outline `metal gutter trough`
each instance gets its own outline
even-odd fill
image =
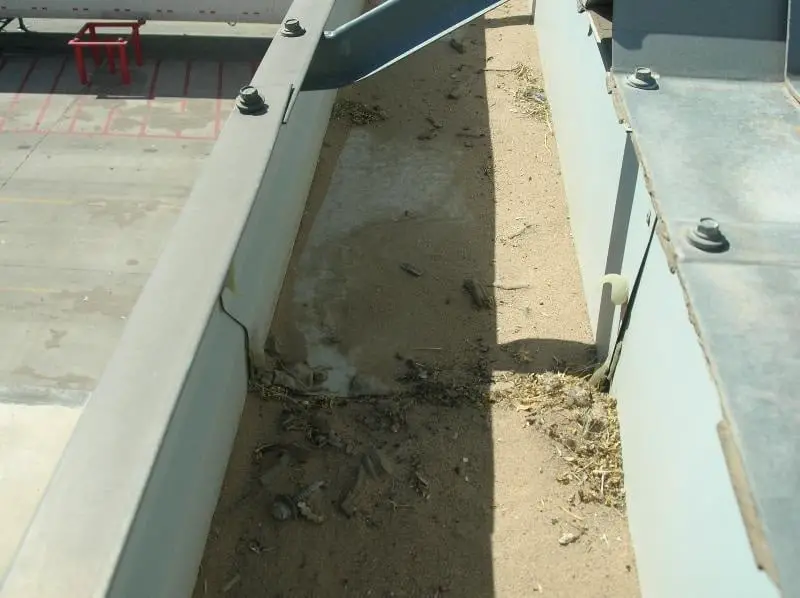
[[[250,0],[229,4],[215,20],[213,5],[170,0],[170,14],[148,1],[130,9],[130,19],[155,19],[141,30],[145,58],[121,80],[109,67],[80,78],[68,42],[84,22],[42,21],[37,34],[2,32],[0,51],[0,450],[0,598],[177,597],[191,595],[252,372],[265,364],[267,338],[298,231],[337,89],[379,72],[503,2],[487,0],[388,0],[365,14],[362,0],[271,1],[258,16]],[[800,302],[800,141],[798,0],[674,0],[537,0],[532,9],[592,333],[604,364],[593,374],[617,399],[622,437],[627,508],[641,591],[646,598],[800,596],[800,436],[795,432],[800,418]],[[41,18],[43,6],[9,0],[0,18]],[[241,36],[219,34],[220,23],[176,23],[178,17],[201,22],[242,17]],[[85,2],[86,18],[114,18],[102,0]],[[49,16],[65,19],[77,8],[62,2]]]
[[[15,226],[0,232],[5,248],[0,251],[5,312],[0,397],[0,589],[1,597],[184,596],[191,592],[245,398],[249,371],[263,361],[266,336],[293,246],[337,88],[373,73],[499,3],[442,1],[432,13],[435,17],[399,35],[368,60],[328,62],[326,52],[344,53],[349,42],[365,50],[381,42],[358,16],[363,8],[360,0],[296,0],[253,74],[253,49],[266,46],[263,27],[252,24],[238,58],[232,58],[233,41],[199,37],[189,59],[181,59],[178,39],[194,26],[183,24],[178,36],[142,34],[145,54],[159,47],[169,54],[132,70],[130,86],[121,88],[117,76],[97,70],[88,88],[79,82],[61,28],[37,38],[36,48],[61,49],[58,55],[36,53],[27,41],[4,46],[2,69],[2,206]],[[392,0],[371,14],[385,26],[393,19],[412,20],[421,3]],[[228,62],[217,59],[223,44]]]
[[[644,596],[800,596],[800,525],[800,441],[795,429],[800,413],[797,390],[800,361],[798,311],[798,190],[800,186],[800,113],[795,84],[797,68],[797,2],[660,2],[645,0],[586,1],[538,0],[534,14],[579,259],[598,343],[612,353],[611,388],[619,402],[630,526]],[[632,289],[625,316],[620,318],[600,280],[608,273],[623,275]]]

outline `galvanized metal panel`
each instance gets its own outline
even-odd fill
[[[786,34],[787,0],[673,0],[667,3],[660,0],[615,0],[613,26],[613,64],[616,71],[631,71],[638,66],[648,66],[665,75],[742,79],[783,80]]]
[[[632,293],[657,221],[651,206],[651,201],[642,177],[631,139],[627,135],[622,157],[622,164],[615,201],[614,217],[607,247],[600,246],[595,249],[599,253],[606,251],[606,262],[605,273],[621,274],[628,286],[629,293]],[[619,339],[619,329],[628,303],[618,308],[611,303],[611,285],[606,285],[602,292],[596,336],[599,355],[604,356],[612,351]]]
[[[742,82],[661,77],[659,89],[654,91],[636,90],[625,84],[625,76],[619,75],[618,81],[638,144],[646,160],[646,168],[652,177],[658,210],[668,219],[695,220],[709,215],[721,222],[800,223],[800,203],[794,200],[800,181],[800,112],[781,83]]]
[[[248,349],[252,364],[261,367],[265,365],[265,346],[273,315],[306,203],[296,199],[307,196],[335,97],[335,91],[301,93],[292,109],[302,114],[302,118],[289,118],[281,129],[274,150],[262,157],[268,161],[266,171],[249,170],[253,176],[260,176],[252,209],[229,270],[227,283],[222,293],[222,300],[226,310],[248,330]],[[302,19],[301,24],[309,32],[299,37],[285,38],[271,48],[271,59],[281,66],[282,72],[261,73],[265,82],[281,75],[293,84],[293,95],[300,89],[320,38],[312,32],[346,22],[360,13],[360,2],[338,4],[328,17],[322,10]],[[261,231],[272,227],[277,221],[282,225],[266,238]],[[288,107],[286,102],[270,106],[270,110],[281,111]],[[292,15],[305,14],[302,6],[292,8]],[[247,118],[240,121],[246,126]]]
[[[760,414],[745,414],[754,456],[763,458],[760,490],[752,486],[760,513],[771,509],[773,517],[765,527],[779,567],[786,596],[798,591],[789,563],[799,561],[790,544],[798,535],[787,497],[796,493],[800,453],[785,426],[769,425],[779,413],[795,422],[791,390],[797,370],[793,348],[775,367],[759,356],[757,371],[749,370],[743,351],[725,345],[744,342],[735,314],[739,297],[747,297],[759,313],[772,309],[767,330],[747,329],[768,338],[751,343],[776,360],[777,347],[795,337],[800,324],[790,320],[794,275],[780,287],[775,279],[753,275],[765,261],[793,269],[798,262],[795,226],[800,210],[792,199],[800,185],[798,112],[777,74],[782,68],[785,9],[770,3],[729,15],[724,23],[710,23],[709,3],[654,5],[617,0],[614,5],[614,34],[630,47],[615,45],[614,64],[629,67],[651,64],[663,73],[730,75],[728,47],[751,54],[736,57],[735,74],[775,80],[774,84],[728,82],[660,76],[658,91],[636,90],[626,85],[624,71],[615,77],[630,112],[619,113],[633,127],[637,155],[647,168],[637,184],[643,189],[645,180],[660,216],[666,217],[665,255],[657,243],[640,286],[613,387],[620,402],[630,521],[645,596],[773,596],[776,592],[768,577],[757,569],[716,428],[722,417],[715,382],[724,394],[735,393]],[[595,164],[619,164],[625,154],[603,119],[586,117],[612,111],[612,97],[600,98],[592,81],[603,75],[598,46],[588,43],[571,3],[558,0],[538,0],[536,22],[572,220],[591,316],[595,306],[585,273],[601,261],[590,254],[603,246],[591,224],[609,222],[588,199],[600,186]],[[696,275],[703,283],[692,283],[682,239],[688,226],[707,216],[716,217],[731,236],[731,260],[749,273],[739,275],[750,287],[773,298],[754,299],[754,293],[739,293],[732,273],[713,275],[700,266]],[[754,402],[741,382],[733,392],[726,384],[736,383],[737,377],[782,375],[781,383],[766,384],[770,399]],[[692,320],[716,329],[713,353],[707,341],[701,350]],[[668,272],[676,266],[687,288]],[[698,320],[695,308],[702,302],[707,313]],[[756,466],[743,450],[745,469]],[[683,293],[687,289],[691,313],[687,313]],[[772,461],[767,463],[768,437],[772,445]],[[733,243],[749,233],[751,243]],[[704,293],[703,301],[692,301],[693,293]],[[742,429],[734,425],[734,436],[741,440]],[[618,181],[614,188],[618,196],[625,183]],[[711,257],[729,265],[724,254]],[[610,234],[621,242],[621,228]],[[789,334],[778,335],[779,321]],[[755,10],[750,23],[739,22]],[[717,34],[744,39],[717,39]],[[745,222],[756,226],[744,232]]]
[[[562,0],[541,0],[536,3],[535,19],[547,92],[553,119],[575,246],[580,266],[591,325],[594,331],[599,353],[603,356],[614,341],[620,315],[610,302],[609,290],[602,287],[601,278],[606,272],[621,273],[633,283],[649,236],[649,228],[640,226],[646,221],[649,200],[640,177],[638,164],[624,128],[620,123],[607,90],[605,67],[586,14],[578,14],[574,5]]]
[[[612,388],[617,399],[621,424],[629,525],[635,550],[642,595],[648,598],[703,597],[722,596],[760,598],[778,596],[775,586],[756,566],[717,435],[717,425],[723,417],[717,391],[686,310],[681,286],[660,246],[655,244],[648,255]]]
[[[536,4],[535,20],[548,99],[550,104],[575,245],[581,271],[591,327],[597,331],[602,292],[600,280],[605,272],[606,256],[614,215],[614,205],[618,187],[626,135],[619,123],[606,91],[605,70],[594,40],[589,34],[589,25],[585,15],[578,14],[573,4],[563,0],[539,0]]]
[[[704,349],[713,366],[716,382],[722,396],[725,418],[744,468],[746,500],[753,500],[756,509],[755,532],[765,537],[768,544],[766,557],[775,568],[785,595],[796,595],[800,586],[798,532],[800,528],[800,511],[797,507],[797,498],[800,494],[800,439],[796,433],[800,418],[797,391],[800,356],[798,309],[800,290],[800,257],[795,250],[792,264],[778,258],[774,262],[729,260],[719,263],[694,260],[680,263],[679,267]],[[789,235],[773,234],[767,253],[777,257],[781,247],[797,246],[800,236],[796,230]],[[731,240],[740,240],[742,233],[755,233],[757,247],[744,248],[744,255],[757,256],[766,235],[749,227],[749,231],[727,229]]]
[[[793,498],[800,494],[800,442],[793,430],[800,421],[800,405],[795,397],[800,378],[800,354],[796,340],[800,334],[800,321],[797,317],[800,211],[795,197],[800,186],[800,111],[781,83],[733,82],[661,77],[658,90],[636,90],[619,81],[640,155],[644,158],[657,210],[665,222],[664,244],[684,284],[690,317],[696,323],[705,355],[722,399],[723,409],[744,468],[746,493],[752,497],[759,520],[753,523],[765,536],[784,592],[791,596],[800,591],[799,548],[800,522]],[[731,247],[726,253],[706,254],[689,245],[686,235],[701,217],[715,217]]]
[[[103,596],[109,598],[150,597],[181,597],[191,595],[219,492],[232,448],[247,389],[247,361],[242,328],[216,306],[195,355],[173,412],[171,424],[162,438],[159,452],[118,560],[110,587]]]
[[[438,0],[434,3],[427,0],[386,0],[365,14],[325,34],[318,46],[303,89],[308,90],[331,89],[345,86],[370,76],[388,67],[492,9],[503,4],[508,0]]]
[[[305,205],[296,199],[307,195],[314,175],[318,153],[304,151],[310,147],[321,147],[336,92],[303,92],[298,98],[295,108],[296,113],[303,115],[302,119],[291,119],[279,135],[279,144],[273,152],[244,233],[238,246],[229,271],[229,283],[223,291],[222,298],[226,310],[248,329],[248,357],[252,364],[261,367],[265,364],[265,346],[277,302]],[[262,232],[276,222],[282,222],[282,226],[266,238]]]

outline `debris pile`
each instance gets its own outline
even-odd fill
[[[526,423],[541,430],[568,451],[558,450],[566,466],[558,477],[558,481],[578,487],[571,502],[601,503],[622,510],[625,503],[623,479],[620,432],[615,400],[607,394],[592,389],[584,378],[564,373],[545,372],[539,374],[519,375],[509,374],[501,377],[492,397],[493,402],[510,404],[525,413]]]
[[[482,363],[469,375],[456,377],[414,360],[398,355],[403,369],[397,380],[404,384],[404,390],[382,399],[369,399],[374,408],[362,423],[372,428],[379,427],[395,433],[405,425],[405,413],[414,403],[447,406],[482,406],[487,402],[511,405],[524,414],[526,424],[535,427],[557,442],[559,455],[566,466],[557,477],[559,482],[576,487],[572,503],[599,503],[622,510],[625,504],[619,423],[614,398],[592,388],[585,378],[561,372],[547,372],[535,374],[490,373],[487,363]],[[251,383],[251,390],[270,400],[280,400],[286,404],[282,424],[284,431],[301,431],[310,448],[331,448],[353,454],[354,447],[339,435],[323,417],[308,413],[309,405],[331,404],[342,400],[321,395],[312,403],[305,396],[301,409],[296,388],[265,384],[256,378]],[[359,474],[347,503],[353,503],[366,479],[379,479],[391,469],[385,466],[389,461],[373,446],[360,461]],[[415,471],[409,480],[419,493],[425,485]],[[487,383],[492,383],[488,398],[486,393]],[[295,446],[294,455],[301,451]]]
[[[332,113],[332,118],[338,120],[346,121],[355,126],[362,126],[387,120],[387,113],[378,105],[369,106],[361,102],[345,99],[340,99],[335,102]]]
[[[548,122],[550,118],[549,109],[549,105],[542,85],[535,75],[533,69],[528,65],[519,63],[511,70],[517,80],[517,88],[514,93],[515,102],[522,113],[526,116],[534,118],[541,121]]]
[[[336,516],[369,518],[378,505],[386,505],[395,510],[402,503],[409,503],[415,495],[418,500],[427,500],[430,495],[430,485],[422,471],[421,462],[415,457],[397,450],[397,446],[377,446],[377,440],[389,434],[394,436],[407,427],[406,413],[411,403],[409,399],[395,396],[360,400],[357,405],[351,404],[342,421],[337,420],[338,407],[344,406],[344,400],[331,397],[299,395],[288,389],[264,383],[265,376],[254,376],[250,386],[262,399],[280,404],[281,409],[275,441],[258,445],[252,451],[253,483],[239,504],[259,493],[265,497],[259,501],[278,526],[298,519],[319,525]]]

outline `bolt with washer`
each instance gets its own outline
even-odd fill
[[[644,67],[637,67],[632,74],[628,75],[627,82],[629,85],[638,89],[648,90],[657,89],[658,87],[658,83],[656,78],[650,68]]]
[[[721,232],[718,222],[712,218],[705,217],[700,219],[696,226],[689,231],[687,235],[687,239],[690,244],[698,249],[708,252],[725,252],[729,247],[729,243],[727,239]]]
[[[285,20],[281,29],[281,35],[287,37],[297,37],[301,36],[305,33],[305,29],[301,25],[299,20],[295,18],[289,18]]]
[[[240,89],[236,102],[236,106],[240,113],[250,115],[263,114],[267,109],[267,105],[264,99],[256,88],[252,86],[246,86]]]

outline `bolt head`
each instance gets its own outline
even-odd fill
[[[721,237],[721,235],[718,222],[711,218],[701,218],[697,226],[697,233],[702,236],[709,239],[717,239]]]
[[[718,222],[712,218],[705,217],[700,219],[694,227],[688,230],[687,239],[692,246],[705,252],[717,253],[726,251],[729,247],[729,242],[721,231]]]
[[[244,114],[258,114],[264,112],[266,108],[265,100],[264,99],[256,88],[248,85],[240,89],[236,102],[237,108]]]
[[[627,81],[630,86],[640,89],[658,89],[658,83],[651,69],[647,67],[638,67],[627,77]]]
[[[299,20],[295,18],[287,18],[284,22],[281,31],[281,35],[288,37],[295,37],[303,35],[305,33],[305,29],[302,26]]]
[[[258,101],[260,97],[258,91],[255,87],[251,86],[245,86],[240,89],[239,94],[240,98],[244,101],[248,103]]]

